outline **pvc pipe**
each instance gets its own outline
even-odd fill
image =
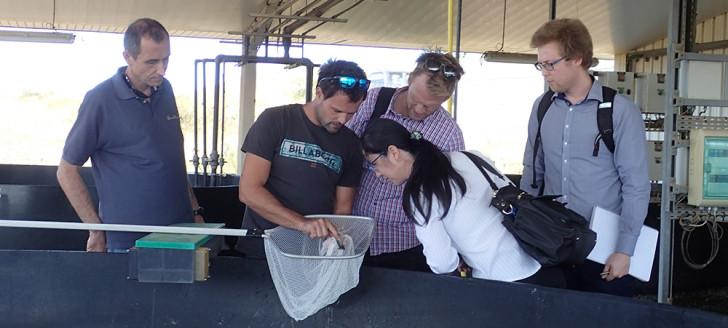
[[[86,230],[107,231],[130,232],[164,233],[181,234],[209,235],[226,236],[248,236],[250,232],[246,229],[207,228],[186,227],[166,226],[133,225],[119,224],[108,224],[100,223],[96,224],[71,222],[37,221],[13,220],[0,220],[0,227],[21,228],[65,229],[66,230]]]
[[[125,224],[86,223],[70,222],[45,221],[23,220],[0,220],[0,227],[19,228],[65,229],[66,230],[87,230],[106,231],[129,232],[163,233],[182,234],[194,234],[205,235],[228,236],[257,236],[257,231],[244,229],[212,228],[182,227],[176,226],[129,225]],[[344,218],[373,220],[370,217],[343,215],[314,214],[305,216],[306,218],[317,219]]]
[[[447,32],[448,48],[448,52],[452,54],[453,52],[453,27],[454,5],[454,0],[448,0],[447,24]],[[453,112],[453,102],[451,98],[447,102],[447,109],[448,113],[452,116]]]

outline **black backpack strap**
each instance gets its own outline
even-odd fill
[[[490,176],[485,170],[490,172],[497,176],[502,180],[505,180],[503,176],[494,168],[488,163],[480,157],[476,155],[466,151],[460,151],[465,155],[471,160],[480,171],[486,179],[494,192],[498,191],[499,189],[493,181]]]
[[[370,120],[378,118],[385,113],[394,94],[396,90],[395,88],[382,87],[379,92],[377,100],[375,104],[374,110],[371,115]]]
[[[541,142],[541,136],[540,132],[543,119],[547,111],[552,104],[554,92],[549,89],[542,97],[539,103],[537,114],[537,120],[538,124],[537,129],[537,133],[535,138],[533,147],[532,166],[532,182],[531,187],[534,188],[540,187],[536,183],[536,160],[538,152]],[[543,192],[544,186],[542,185],[539,191],[540,196]]]
[[[602,86],[602,95],[603,101],[598,105],[597,114],[597,122],[599,133],[595,139],[594,144],[593,155],[594,157],[598,156],[600,145],[599,141],[602,140],[610,152],[614,153],[615,145],[613,137],[613,104],[616,93],[614,89]]]

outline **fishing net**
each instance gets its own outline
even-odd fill
[[[336,301],[340,295],[355,287],[359,281],[359,270],[365,253],[369,246],[375,222],[371,218],[352,216],[318,215],[314,218],[325,218],[335,226],[341,237],[339,244],[333,238],[325,239],[312,239],[302,232],[284,227],[278,227],[265,231],[264,237],[265,251],[271,276],[284,309],[294,320],[301,320],[315,313],[322,308]]]

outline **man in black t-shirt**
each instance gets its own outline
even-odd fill
[[[344,125],[354,114],[365,97],[370,82],[361,68],[353,62],[336,60],[321,65],[314,100],[303,105],[295,104],[266,109],[251,127],[241,149],[246,155],[240,181],[239,200],[247,205],[243,223],[244,228],[269,229],[279,225],[301,231],[313,238],[338,237],[335,227],[325,219],[304,219],[305,214],[351,214],[354,196],[360,180],[363,156],[357,136]],[[242,238],[238,248],[247,254],[262,255],[260,239]]]

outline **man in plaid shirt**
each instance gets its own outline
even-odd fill
[[[456,59],[448,54],[428,52],[421,55],[416,61],[417,65],[409,76],[408,86],[395,90],[386,110],[380,117],[396,121],[412,132],[419,131],[423,137],[437,146],[444,152],[464,150],[464,141],[462,133],[455,121],[441,105],[451,96],[464,71]],[[359,190],[354,203],[353,214],[375,218],[376,226],[370,248],[364,260],[364,264],[405,270],[430,271],[422,251],[422,247],[416,237],[413,223],[405,214],[402,207],[403,185],[394,185],[388,182],[382,177],[377,177],[369,165],[365,165]],[[374,111],[381,89],[371,89],[352,120],[345,124],[360,137],[363,133]]]

